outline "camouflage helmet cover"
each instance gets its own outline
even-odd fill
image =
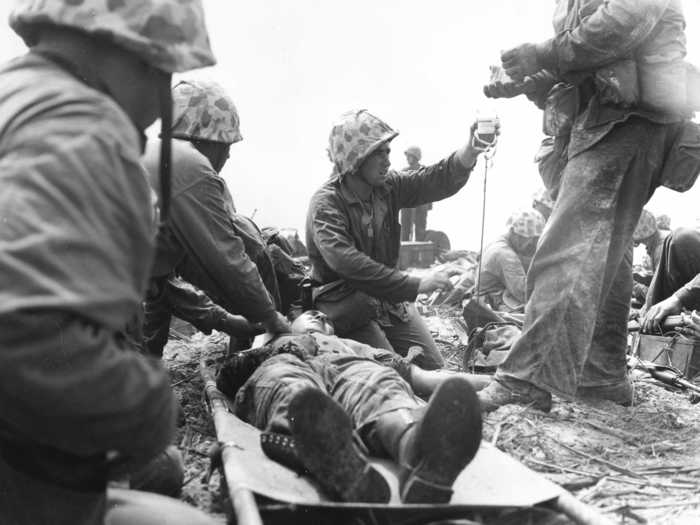
[[[342,114],[338,122],[334,124],[329,137],[328,154],[334,165],[334,175],[341,177],[348,174],[355,172],[366,158],[381,146],[395,138],[399,134],[380,119],[363,109],[350,111]]]
[[[541,236],[545,225],[545,222],[542,214],[535,210],[528,209],[518,211],[511,215],[507,222],[507,227],[514,233],[526,238],[532,238]]]
[[[670,230],[671,228],[671,219],[669,215],[665,214],[661,214],[656,217],[656,224],[658,229],[666,230]]]
[[[10,16],[10,26],[31,46],[37,42],[37,28],[42,25],[54,25],[72,28],[110,40],[115,44],[135,54],[152,66],[168,73],[179,72],[212,65],[216,62],[211,49],[205,24],[203,7],[200,0],[17,0],[16,5]]]
[[[633,242],[640,242],[650,237],[657,232],[656,220],[654,216],[650,211],[643,209],[636,227],[633,234]]]
[[[215,82],[202,80],[184,80],[175,85],[173,89],[173,119],[172,136],[178,138],[204,140],[228,144],[232,144],[241,140],[240,121],[237,110],[232,100],[221,86]]]

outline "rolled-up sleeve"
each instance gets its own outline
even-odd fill
[[[325,262],[332,270],[355,287],[372,296],[394,302],[405,301],[414,301],[417,295],[420,279],[376,261],[366,254],[358,250],[352,237],[346,216],[339,210],[339,205],[328,202],[321,202],[312,212],[311,224],[314,242]]]
[[[215,285],[220,296],[224,298],[236,298],[230,302],[246,304],[246,312],[240,312],[253,321],[260,321],[270,316],[274,312],[275,307],[255,265],[247,255],[243,241],[235,234],[235,227],[225,205],[223,195],[222,182],[213,177],[204,177],[186,191],[182,192],[174,199],[171,211],[172,228],[178,239],[186,249],[190,257],[195,258],[201,268]]]
[[[597,68],[628,56],[653,30],[668,7],[671,0],[609,0],[601,4],[590,16],[584,16],[575,29],[563,31],[543,44],[546,65],[555,66],[560,74]]]

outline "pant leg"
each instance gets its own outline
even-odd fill
[[[400,212],[401,234],[401,241],[410,241],[412,236],[413,227],[412,214],[412,208],[403,208]]]
[[[589,353],[599,309],[607,296],[630,243],[633,232],[642,209],[657,185],[664,159],[677,130],[678,125],[659,125],[634,117],[618,125],[603,139],[588,150],[569,160],[563,172],[560,191],[552,214],[541,237],[528,274],[528,300],[523,334],[495,375],[498,380],[523,380],[566,397],[573,396]]]
[[[165,288],[167,282],[167,278],[155,278],[151,280],[144,304],[144,315],[142,332],[143,334],[144,348],[148,354],[159,358],[162,357],[163,350],[168,340],[171,317],[171,310]]]
[[[367,358],[359,357],[349,354],[335,354],[329,353],[320,355],[310,360],[310,364],[323,380],[328,393],[339,403],[350,417],[354,426],[372,454],[386,455],[384,448],[376,438],[370,436],[373,425],[382,415],[399,410],[414,410],[425,406],[425,402],[416,396],[408,382],[401,377],[394,369]]]
[[[15,525],[102,525],[106,504],[105,491],[90,492],[73,490],[44,482],[12,468],[0,458],[0,522]]]
[[[240,389],[235,397],[233,411],[238,417],[260,429],[289,434],[288,408],[292,398],[301,389],[310,387],[325,391],[324,383],[315,371],[305,362],[293,355],[284,353],[272,357],[263,362]]]
[[[627,373],[626,356],[627,342],[627,328],[630,306],[630,299],[633,287],[632,270],[633,253],[630,246],[625,255],[598,316],[588,357],[584,366],[579,386],[585,387],[606,386],[618,384],[625,380]]]
[[[414,363],[418,366],[425,369],[436,369],[444,367],[445,363],[439,351],[425,322],[416,309],[415,304],[411,303],[408,307],[408,319],[406,322],[394,321],[392,326],[383,328],[386,337],[395,351],[402,356],[406,356],[411,346],[420,346],[423,350],[423,354],[415,359]]]
[[[427,226],[427,217],[429,205],[425,205],[415,208],[414,214],[415,234],[415,240],[420,242],[425,241],[425,237]]]
[[[678,228],[668,235],[664,241],[659,265],[655,273],[647,295],[646,302],[647,307],[657,304],[670,296],[700,273],[700,231],[688,228]]]
[[[379,348],[394,351],[392,344],[389,341],[384,331],[376,321],[370,321],[365,325],[349,332],[338,332],[337,335],[342,338],[349,339],[368,345],[375,348]]]
[[[155,494],[133,490],[119,489],[109,489],[107,495],[107,503],[108,509],[104,521],[98,523],[106,525],[215,525],[219,523],[200,511],[178,500]]]

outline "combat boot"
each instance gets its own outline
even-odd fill
[[[323,391],[306,387],[295,394],[290,403],[288,412],[291,432],[300,459],[305,468],[310,472],[325,492],[332,498],[349,502],[362,502],[385,503],[389,501],[391,494],[389,485],[382,475],[369,462],[366,456],[354,443],[352,422],[341,406]]]
[[[491,412],[505,405],[514,404],[527,405],[545,412],[550,412],[552,405],[552,398],[550,393],[531,384],[524,381],[508,381],[507,383],[500,380],[494,380],[485,388],[477,393],[481,406],[482,412]]]

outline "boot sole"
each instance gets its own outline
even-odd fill
[[[433,394],[417,432],[415,444],[420,462],[410,473],[402,488],[402,501],[409,503],[448,503],[452,496],[452,485],[457,477],[475,456],[481,443],[482,433],[482,416],[479,400],[475,390],[464,378],[454,377],[444,381]]]
[[[291,431],[296,443],[300,459],[325,491],[334,498],[350,502],[386,503],[391,499],[390,487],[383,477],[356,448],[353,442],[353,426],[349,417],[339,404],[322,391],[306,388],[295,395],[289,406],[289,416]]]

